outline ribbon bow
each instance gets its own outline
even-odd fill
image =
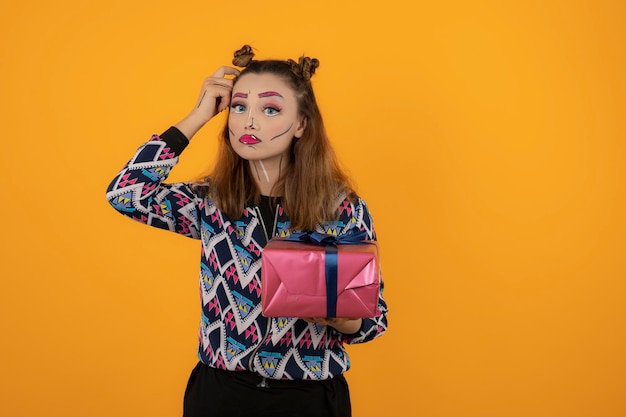
[[[339,236],[330,234],[315,232],[295,232],[283,239],[290,241],[298,241],[315,244],[322,246],[328,246],[330,245],[335,246],[338,244],[361,244],[369,238],[367,232],[363,230],[355,231]]]

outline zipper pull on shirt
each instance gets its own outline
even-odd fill
[[[277,231],[278,215],[280,204],[280,198],[275,198],[261,195],[259,204],[255,208],[257,216],[260,221],[265,237],[267,243],[273,237],[274,237]],[[272,206],[272,200],[275,200],[277,203],[275,207]],[[273,221],[273,223],[269,222]]]

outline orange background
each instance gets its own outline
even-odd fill
[[[338,152],[376,218],[391,314],[389,334],[372,343],[350,348],[354,368],[349,372],[355,416],[626,416],[626,364],[625,157],[626,63],[624,54],[626,9],[620,1],[443,1],[439,2],[387,1],[145,1],[3,1],[0,15],[0,91],[2,231],[0,310],[0,416],[178,416],[185,384],[196,357],[198,242],[130,222],[108,207],[103,196],[108,183],[141,143],[183,117],[195,101],[202,79],[230,60],[233,51],[246,42],[257,48],[258,58],[316,56],[322,62],[314,82],[329,131]],[[202,130],[185,153],[170,179],[184,181],[201,173],[213,157],[220,120]]]

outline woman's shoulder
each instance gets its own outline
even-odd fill
[[[208,178],[200,178],[202,179],[189,181],[184,183],[187,189],[190,190],[195,200],[204,211],[212,213],[219,211],[214,200],[212,196],[213,188]]]
[[[345,211],[349,213],[353,211],[369,211],[366,203],[364,199],[354,191],[349,192],[343,191],[336,197],[336,204],[339,209],[339,213],[341,214]]]
[[[210,198],[211,188],[211,182],[209,177],[204,177],[188,183],[189,188],[197,195],[202,198]]]
[[[341,235],[357,230],[363,231],[367,231],[370,238],[374,238],[372,219],[365,200],[355,193],[348,193],[344,192],[339,195],[336,200],[338,209],[338,217],[335,221],[327,222],[321,225],[320,232],[332,234]]]

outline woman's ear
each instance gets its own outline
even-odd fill
[[[302,117],[300,121],[299,121],[297,127],[296,125],[296,130],[294,133],[294,137],[299,138],[301,138],[307,125],[307,118],[303,116]]]

